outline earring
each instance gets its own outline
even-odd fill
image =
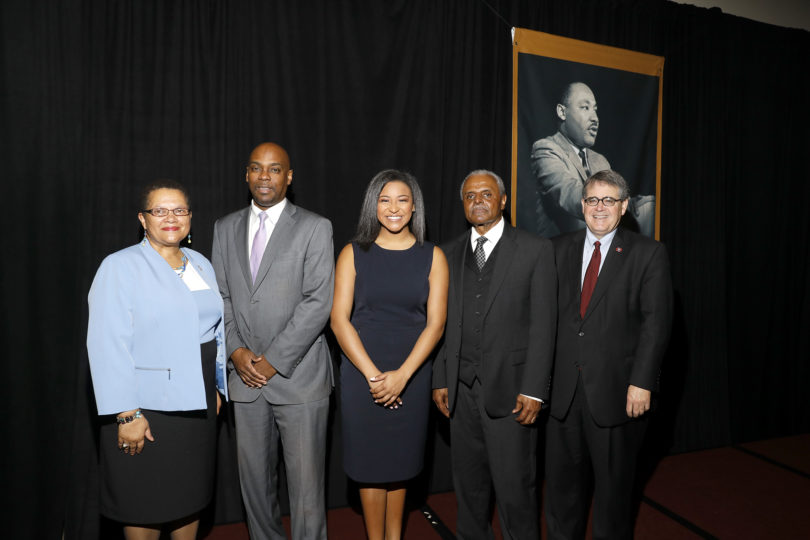
[[[192,244],[192,237],[190,231],[187,238],[187,242],[189,246],[190,245]]]

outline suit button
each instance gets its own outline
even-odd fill
[[[584,332],[580,331],[578,334],[579,337],[583,337],[585,334]]]
[[[255,304],[258,303],[258,300],[254,299],[251,299],[251,304]]]

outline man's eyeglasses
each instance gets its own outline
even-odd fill
[[[593,197],[589,197],[584,199],[585,204],[592,207],[597,206],[600,202],[606,207],[613,207],[617,203],[622,201],[625,199],[618,199],[611,197],[607,196],[601,198]]]
[[[141,210],[142,213],[146,213],[150,214],[155,217],[166,217],[171,211],[175,216],[182,217],[187,216],[191,213],[189,208],[177,208],[171,209],[156,207],[158,208],[154,208],[146,210]]]

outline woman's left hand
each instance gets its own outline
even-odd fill
[[[407,385],[409,378],[399,370],[395,370],[382,373],[372,378],[371,381],[379,383],[371,391],[375,402],[383,407],[396,408],[403,403],[399,396]]]
[[[216,392],[216,396],[217,402],[216,409],[217,417],[220,413],[220,412],[222,404],[222,400],[220,395],[218,391]]]

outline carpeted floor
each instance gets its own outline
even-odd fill
[[[665,457],[657,466],[645,486],[635,526],[635,538],[660,540],[701,538],[758,539],[810,539],[810,434]],[[456,506],[454,493],[440,493],[429,496],[422,507],[410,509],[407,518],[404,540],[439,539],[452,539],[455,530]],[[351,507],[329,510],[328,519],[328,532],[330,540],[356,540],[365,538],[361,513]],[[215,526],[204,538],[208,540],[249,540],[245,523]],[[501,537],[494,517],[497,539]],[[285,526],[289,527],[289,521],[285,517]]]

